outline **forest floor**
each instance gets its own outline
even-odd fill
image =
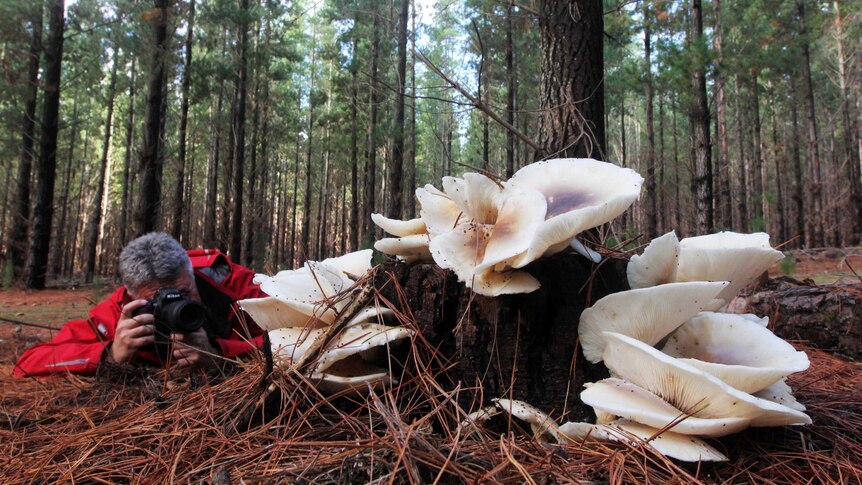
[[[15,360],[25,348],[50,338],[56,331],[0,321],[0,434],[6,442],[1,447],[11,458],[0,470],[10,483],[40,474],[62,481],[132,482],[150,474],[154,481],[195,481],[229,474],[255,478],[245,483],[268,483],[274,477],[299,483],[340,483],[370,480],[382,471],[411,469],[426,481],[443,476],[483,477],[520,482],[530,473],[557,477],[557,481],[581,480],[607,482],[677,481],[682,483],[811,481],[822,482],[861,479],[862,448],[855,437],[862,433],[858,387],[862,382],[861,365],[815,349],[808,350],[813,367],[790,382],[816,423],[802,431],[780,428],[750,431],[716,441],[732,460],[723,464],[677,464],[662,457],[620,444],[550,450],[523,436],[508,441],[490,432],[485,437],[493,446],[482,445],[483,440],[420,431],[420,426],[428,416],[446,415],[449,395],[437,395],[417,384],[425,381],[409,379],[395,390],[380,395],[350,415],[308,390],[307,382],[293,381],[279,383],[280,394],[291,393],[291,401],[281,401],[282,416],[268,431],[253,427],[238,434],[237,416],[245,416],[247,403],[256,403],[251,412],[272,405],[259,388],[262,364],[244,367],[241,373],[203,388],[165,388],[161,379],[138,380],[136,385],[115,386],[114,381],[70,378],[45,381],[10,378]],[[65,320],[85,318],[88,310],[114,289],[108,282],[95,286],[76,286],[54,283],[50,289],[38,292],[16,289],[0,290],[0,318],[59,328]],[[827,284],[849,284],[862,282],[862,248],[797,251],[769,271],[772,277],[785,276]],[[422,402],[403,417],[388,408],[403,391],[407,403]],[[424,408],[431,401],[437,407],[430,413]],[[440,420],[459,422],[456,414]],[[382,419],[363,420],[374,413]]]

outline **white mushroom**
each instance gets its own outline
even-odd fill
[[[414,331],[403,327],[389,327],[377,324],[365,323],[346,327],[341,332],[320,356],[312,369],[310,377],[313,381],[319,382],[322,389],[332,392],[347,389],[364,390],[368,384],[374,386],[391,381],[388,369],[379,365],[385,363],[389,345],[397,341],[411,337]],[[280,364],[287,364],[300,359],[313,347],[315,342],[325,337],[327,330],[323,328],[317,329],[283,328],[269,332],[274,356]]]
[[[695,437],[657,429],[638,423],[622,419],[605,425],[594,425],[586,423],[577,423],[571,422],[563,424],[559,428],[560,435],[569,442],[578,443],[588,439],[599,441],[619,441],[637,445],[645,443],[661,454],[678,460],[690,462],[699,461],[726,461],[727,457],[703,441]]]
[[[786,379],[782,379],[767,387],[753,394],[754,396],[784,405],[799,411],[804,411],[807,409],[803,404],[799,403],[793,395],[790,386],[786,383]]]
[[[501,294],[520,293],[525,293],[533,291],[539,287],[538,281],[530,275],[522,271],[495,272],[490,269],[477,273],[476,268],[478,262],[482,260],[490,236],[491,226],[472,222],[464,222],[458,224],[455,229],[432,239],[429,247],[434,260],[441,268],[453,270],[461,282],[478,293],[487,296],[497,296]]]
[[[353,252],[337,257],[324,259],[321,263],[338,269],[351,278],[358,279],[371,269],[371,259],[374,252],[370,249],[366,249]]]
[[[509,260],[522,254],[529,249],[530,244],[537,229],[544,221],[547,205],[544,195],[535,189],[508,186],[499,197],[499,208],[496,220],[490,231],[489,239],[482,258],[476,268],[476,272],[483,272],[493,268],[499,272],[509,267]]]
[[[611,220],[620,214],[638,198],[643,178],[632,170],[591,159],[557,159],[530,164],[518,171],[508,182],[508,186],[520,188],[530,188],[540,192],[545,196],[547,207],[544,222],[538,226],[527,250],[511,262],[513,267],[520,268],[544,255],[553,247],[562,249],[580,232]]]
[[[721,232],[716,234],[687,238],[680,241],[680,251],[676,281],[729,281],[730,285],[718,296],[728,302],[733,298],[746,286],[775,263],[783,258],[783,254],[769,246],[769,235],[765,233],[745,234],[729,232]]]
[[[287,327],[310,328],[317,328],[325,326],[333,322],[335,317],[335,312],[322,304],[300,302],[292,300],[288,300],[278,297],[264,297],[241,300],[237,302],[241,309],[249,314],[257,325],[264,330],[273,330]]]
[[[432,259],[429,250],[429,238],[428,234],[416,234],[397,238],[386,238],[376,241],[374,245],[375,249],[385,254],[398,257],[398,258],[407,262],[422,261],[429,261]]]
[[[501,399],[492,399],[492,402],[501,410],[529,424],[534,435],[534,438],[544,442],[559,441],[556,422],[546,414],[533,406],[525,402],[517,400]]]
[[[427,231],[424,221],[420,218],[405,220],[390,219],[378,213],[372,213],[371,216],[372,221],[385,232],[394,236],[399,237],[409,236],[413,235],[426,233]]]
[[[661,350],[665,353],[701,370],[711,374],[737,389],[750,393],[762,390],[790,374],[805,370],[810,366],[807,356],[760,324],[740,315],[705,312],[690,319],[672,334]]]
[[[660,397],[678,409],[696,417],[707,418],[717,418],[740,417],[750,419],[753,427],[811,424],[810,418],[801,412],[773,402],[758,398],[734,388],[717,378],[635,339],[617,333],[605,332],[606,346],[603,356],[606,365],[612,374],[647,390]]]
[[[631,383],[617,378],[609,378],[598,382],[586,385],[586,389],[580,395],[582,401],[604,415],[604,421],[610,415],[621,417],[659,429],[668,429],[679,434],[713,437],[719,437],[738,432],[748,427],[751,420],[741,417],[711,418],[701,418],[692,416],[678,409],[654,394]]]
[[[627,278],[631,289],[644,288],[676,281],[677,268],[680,248],[678,238],[673,230],[653,240],[647,245],[642,254],[632,256],[627,266]]]
[[[690,282],[688,283],[672,283],[657,286],[614,293],[599,300],[581,314],[578,330],[580,343],[586,358],[593,363],[601,361],[605,345],[603,333],[607,331],[617,332],[637,339],[650,345],[656,344],[691,317],[714,304],[714,299],[727,284],[723,282]]]
[[[421,208],[420,212],[421,218],[425,224],[428,234],[432,237],[451,231],[459,221],[463,219],[463,215],[461,210],[449,196],[437,189],[432,185],[428,184],[423,188],[417,188],[415,193]]]
[[[497,220],[498,216],[497,200],[504,188],[491,178],[485,175],[476,173],[464,173],[463,178],[463,183],[455,194],[451,193],[447,187],[446,192],[461,209],[466,217],[479,223],[492,224]],[[444,178],[444,188],[446,187]]]

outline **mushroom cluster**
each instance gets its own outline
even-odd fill
[[[579,233],[607,222],[622,213],[638,198],[643,179],[636,171],[591,159],[556,159],[531,164],[517,171],[509,181],[500,182],[483,174],[467,173],[460,178],[444,176],[441,191],[430,185],[416,189],[416,195],[421,207],[420,218],[404,221],[389,219],[379,214],[372,215],[374,223],[393,236],[374,243],[377,250],[406,261],[432,260],[440,267],[453,270],[460,280],[477,293],[488,296],[531,292],[539,288],[539,281],[521,269],[539,258],[557,253],[568,247]]]
[[[679,240],[672,232],[654,240],[641,255],[632,257],[627,272],[632,289],[603,297],[582,313],[578,327],[580,345],[588,361],[595,363],[604,361],[612,377],[586,385],[580,400],[594,409],[598,422],[557,424],[547,415],[526,403],[503,399],[494,400],[495,408],[486,408],[470,415],[461,426],[479,425],[501,410],[529,424],[535,439],[559,443],[582,442],[586,440],[623,441],[634,445],[645,443],[666,456],[685,461],[720,461],[728,458],[701,439],[725,436],[747,428],[811,424],[803,405],[796,401],[785,378],[809,367],[808,357],[767,329],[768,319],[755,316],[714,312],[777,260],[781,253],[771,248],[767,234],[722,233]]]
[[[613,377],[585,385],[581,400],[595,409],[597,425],[580,423],[570,429],[594,431],[601,435],[611,426],[636,423],[650,434],[666,436],[668,431],[686,436],[721,437],[751,427],[811,424],[805,408],[794,399],[785,378],[809,367],[808,357],[767,329],[768,320],[754,315],[713,313],[778,259],[781,253],[770,248],[767,234],[723,233],[678,240],[672,232],[653,241],[640,256],[634,256],[629,263],[628,276],[633,289],[606,296],[582,313],[579,328],[580,341],[586,358],[593,363],[603,361]],[[697,459],[714,459],[718,452],[709,448],[709,452]]]
[[[370,270],[372,251],[368,249],[317,262],[309,261],[299,269],[282,271],[273,276],[258,274],[254,280],[268,296],[238,301],[239,306],[251,316],[260,327],[269,332],[274,361],[285,367],[304,361],[330,336],[333,340],[320,354],[307,373],[308,378],[325,392],[360,391],[390,383],[392,378],[385,363],[389,344],[412,337],[413,331],[404,327],[383,325],[383,320],[392,315],[391,310],[370,305],[360,309],[333,335],[335,321],[353,303],[355,281]]]

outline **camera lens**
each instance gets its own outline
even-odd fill
[[[161,316],[172,327],[174,331],[181,333],[189,333],[201,328],[206,318],[206,311],[204,306],[193,300],[181,300],[166,305],[162,310]]]

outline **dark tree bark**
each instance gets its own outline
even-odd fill
[[[753,69],[752,74],[752,104],[753,124],[752,128],[754,149],[752,159],[750,178],[752,182],[752,191],[751,196],[753,203],[754,216],[755,220],[761,222],[765,228],[765,220],[768,215],[764,191],[764,183],[763,170],[766,165],[764,145],[762,138],[762,126],[760,114],[760,100],[758,76],[757,71]]]
[[[32,166],[35,155],[34,151],[35,141],[36,113],[39,78],[39,69],[42,47],[43,0],[37,0],[31,21],[31,40],[29,52],[27,84],[24,101],[24,112],[22,122],[22,134],[21,149],[16,179],[15,208],[13,215],[7,243],[14,275],[16,279],[22,275],[24,267],[27,249],[27,232],[30,225],[30,209]]]
[[[806,240],[806,230],[804,206],[804,188],[802,175],[803,173],[800,150],[800,138],[798,118],[798,113],[796,105],[796,101],[791,93],[789,101],[791,111],[792,127],[791,138],[793,139],[792,148],[792,152],[794,183],[793,199],[795,208],[795,217],[798,240],[795,246],[799,247],[803,246]],[[791,86],[790,93],[794,91]]]
[[[363,228],[370,219],[370,215],[376,211],[376,176],[378,97],[378,70],[380,35],[380,24],[376,0],[370,0],[371,12],[373,19],[373,26],[370,68],[370,87],[368,140],[367,144],[366,161],[365,207],[363,215]],[[364,239],[365,234],[361,234],[359,239]],[[378,235],[376,228],[371,231]]]
[[[88,221],[85,245],[86,249],[85,272],[85,282],[92,283],[96,266],[97,251],[99,244],[100,227],[102,223],[102,213],[105,209],[104,201],[105,187],[105,182],[108,175],[108,160],[111,142],[113,117],[119,59],[119,47],[114,45],[113,64],[108,92],[102,152],[96,182],[96,190]]]
[[[806,231],[806,245],[810,247],[820,247],[824,245],[823,208],[820,159],[817,141],[817,128],[812,79],[811,75],[808,33],[805,10],[805,0],[797,0],[797,9],[800,25],[802,78],[804,86],[806,118],[807,154],[810,181],[808,193],[809,197],[808,210],[808,227]]]
[[[134,133],[134,126],[135,112],[134,103],[136,88],[136,58],[132,56],[131,72],[131,76],[128,89],[128,104],[127,119],[125,128],[126,132],[122,186],[122,197],[119,230],[120,237],[119,240],[121,246],[125,246],[129,236],[128,221],[129,206],[131,205],[131,183],[130,176],[132,169]]]
[[[543,285],[534,293],[493,298],[473,294],[448,271],[442,271],[434,264],[407,265],[400,263],[387,263],[376,274],[375,285],[387,299],[413,315],[423,336],[437,349],[441,362],[451,364],[441,383],[448,390],[460,385],[459,403],[468,408],[483,400],[500,397],[524,400],[544,411],[551,411],[562,420],[586,420],[592,418],[592,411],[579,400],[582,384],[608,376],[604,365],[590,365],[577,350],[577,328],[581,312],[595,301],[610,293],[626,289],[624,261],[610,260],[597,268],[583,257],[571,253],[557,255],[530,266],[530,271]],[[401,291],[393,283],[393,279],[401,286]]]
[[[723,60],[723,42],[721,18],[721,0],[713,0],[713,7],[715,20],[714,49],[716,53],[716,63],[717,67],[715,79],[716,105],[716,131],[718,139],[718,160],[715,168],[716,188],[716,226],[725,229],[730,229],[733,225],[731,204],[732,198],[730,176],[730,163],[728,149],[727,116],[727,103],[725,95],[725,78]]]
[[[748,213],[749,206],[747,197],[751,194],[748,188],[748,178],[746,166],[745,137],[744,124],[742,107],[742,95],[740,82],[738,76],[735,83],[736,87],[736,101],[735,105],[737,140],[738,145],[737,176],[739,190],[737,192],[739,197],[736,206],[737,214],[734,218],[737,223],[736,230],[742,232],[748,231],[750,226],[750,219]]]
[[[862,355],[862,285],[856,284],[826,285],[817,285],[809,280],[801,282],[785,276],[769,281],[746,297],[746,307],[744,311],[770,317],[770,326],[778,336],[787,339],[802,339],[819,348],[833,352],[839,352],[858,360]]]
[[[656,176],[655,159],[655,141],[653,115],[654,108],[653,95],[653,83],[651,55],[651,15],[649,1],[644,0],[643,6],[644,24],[645,85],[647,145],[646,160],[646,199],[645,203],[646,221],[646,234],[649,239],[658,236]]]
[[[300,151],[299,134],[297,134],[296,141],[295,152],[293,186],[293,196],[291,214],[291,221],[289,255],[289,265],[291,268],[295,267],[296,257],[295,253],[297,238],[296,232],[297,222],[298,198],[298,181],[300,172],[299,168],[300,158]]]
[[[407,158],[407,190],[405,191],[406,201],[405,211],[406,213],[405,218],[410,219],[416,217],[417,213],[416,208],[416,199],[414,195],[414,191],[417,186],[416,153],[417,149],[416,128],[416,69],[416,48],[415,44],[416,36],[416,19],[415,0],[411,0],[411,17],[412,23],[410,40],[411,44],[411,59],[410,66],[411,90],[411,95],[408,99],[410,114],[408,121],[408,131],[410,139],[409,147],[406,154]]]
[[[516,89],[513,32],[514,31],[512,16],[513,2],[509,2],[506,9],[506,20],[505,53],[507,93],[506,120],[511,126],[516,126],[515,111]],[[515,143],[515,138],[514,133],[510,130],[506,130],[506,179],[511,178],[514,173]]]
[[[177,184],[175,188],[174,199],[175,203],[173,216],[172,233],[175,238],[182,243],[188,242],[183,240],[184,210],[185,206],[184,193],[184,183],[186,160],[187,134],[191,75],[194,23],[195,13],[195,0],[190,0],[188,17],[187,32],[185,43],[185,55],[181,85],[181,103],[178,148],[177,175]]]
[[[350,251],[356,251],[359,247],[359,211],[360,205],[358,171],[358,132],[360,128],[357,117],[358,91],[357,66],[351,65],[351,85],[350,89],[351,99],[350,120],[351,118],[350,143],[351,197],[349,247]],[[357,42],[356,38],[353,38],[353,51],[356,52]]]
[[[542,86],[540,98],[539,143],[543,148],[536,159],[564,157],[590,157],[603,160],[606,152],[605,147],[603,63],[603,6],[601,0],[542,0],[539,12],[539,25],[541,32],[542,72]]]
[[[770,109],[773,159],[775,163],[775,175],[774,179],[776,190],[775,206],[776,220],[778,227],[777,234],[779,242],[784,243],[788,239],[784,209],[783,178],[784,168],[782,158],[779,154],[779,148],[775,102],[774,91],[770,98]]]
[[[72,102],[71,132],[69,138],[69,147],[64,166],[60,200],[60,214],[58,220],[56,235],[51,253],[50,272],[55,275],[63,273],[67,234],[71,231],[67,230],[67,217],[70,210],[70,197],[72,180],[75,172],[73,165],[75,148],[77,144],[79,122],[78,109],[78,96],[77,91]]]
[[[171,0],[153,0],[157,14],[154,19],[152,53],[143,134],[143,143],[139,169],[140,185],[138,203],[136,213],[136,233],[140,235],[154,231],[159,225],[159,219],[162,200],[161,188],[162,184],[162,165],[164,122],[162,114],[166,106],[167,91],[165,81],[169,37],[166,33]]]
[[[689,116],[691,135],[691,163],[693,168],[692,181],[692,192],[695,197],[695,225],[694,229],[697,234],[705,234],[714,232],[714,222],[712,184],[712,169],[710,143],[710,119],[707,98],[705,68],[706,59],[701,59],[697,56],[691,71],[691,93],[692,99]],[[691,24],[689,42],[691,47],[703,41],[703,17],[701,0],[691,0],[690,9]]]
[[[243,195],[245,152],[245,133],[247,88],[248,56],[248,16],[250,15],[249,0],[241,0],[241,12],[242,18],[239,24],[239,61],[237,83],[237,113],[234,130],[236,134],[235,155],[235,168],[233,182],[233,192],[234,196],[233,213],[231,219],[231,231],[230,256],[237,261],[241,261],[243,225]]]
[[[393,142],[391,159],[388,169],[388,185],[390,203],[388,213],[388,217],[402,219],[402,200],[404,191],[402,181],[404,161],[405,129],[406,73],[406,52],[409,8],[410,4],[409,0],[401,0],[398,36],[396,70],[396,87],[392,138]]]
[[[59,116],[61,69],[64,35],[64,0],[52,0],[49,4],[50,17],[48,39],[44,49],[45,61],[42,120],[40,139],[40,154],[36,171],[36,180],[37,186],[33,221],[32,242],[26,265],[26,287],[33,289],[43,289],[45,285],[50,242],[52,229],[54,189],[56,173],[56,161],[57,139],[59,127]]]
[[[217,203],[218,178],[220,161],[220,139],[221,139],[219,127],[223,108],[224,89],[224,83],[222,79],[219,86],[217,103],[215,111],[211,117],[215,135],[212,141],[212,148],[210,156],[210,160],[207,167],[207,175],[206,200],[204,209],[204,224],[203,241],[205,246],[209,248],[215,248],[218,244],[216,237],[216,222],[218,210]]]
[[[313,138],[315,119],[316,98],[315,89],[315,72],[316,38],[317,32],[315,27],[312,35],[311,56],[311,65],[309,95],[309,114],[306,158],[303,208],[302,217],[302,243],[300,255],[300,259],[309,259],[312,249],[311,240],[312,186],[313,171],[312,167],[313,147]]]

